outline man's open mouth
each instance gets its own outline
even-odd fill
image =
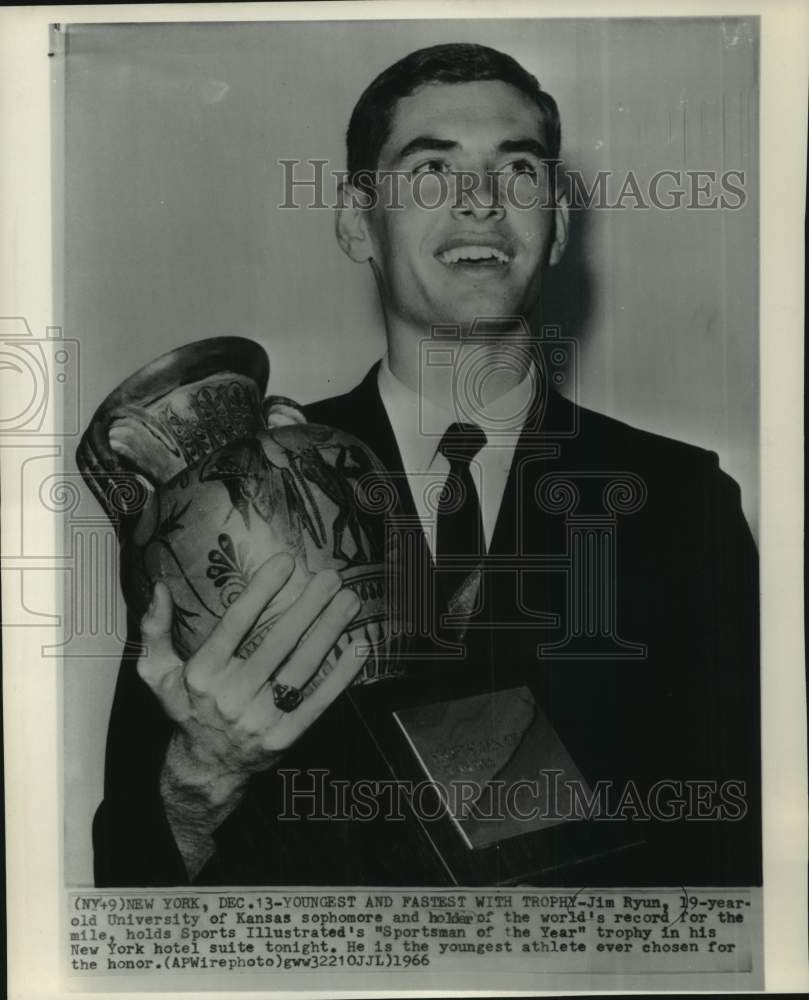
[[[496,247],[483,245],[461,245],[442,251],[435,256],[443,265],[452,266],[499,267],[510,263],[512,258],[510,254]]]

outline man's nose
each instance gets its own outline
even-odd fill
[[[488,221],[502,219],[506,213],[499,192],[498,175],[486,172],[482,173],[460,171],[455,177],[455,189],[451,212],[455,219],[473,219],[477,221]]]

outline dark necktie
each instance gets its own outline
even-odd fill
[[[445,609],[452,599],[466,579],[476,568],[473,557],[478,564],[485,553],[485,542],[479,497],[470,471],[470,463],[487,442],[486,434],[475,424],[453,423],[446,431],[437,449],[448,460],[450,467],[446,482],[438,501],[436,531],[436,566],[438,570],[438,596]],[[463,560],[468,560],[464,567]]]

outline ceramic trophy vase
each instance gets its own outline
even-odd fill
[[[123,382],[96,410],[76,454],[80,472],[116,527],[121,548],[121,582],[127,605],[138,621],[148,607],[155,581],[164,580],[174,601],[173,638],[177,652],[186,659],[196,651],[265,560],[283,550],[296,559],[292,577],[259,618],[237,652],[242,658],[251,655],[316,571],[333,567],[360,599],[362,608],[330,656],[331,661],[356,636],[367,638],[371,653],[354,683],[366,683],[396,674],[398,665],[389,642],[385,585],[385,519],[390,497],[379,460],[359,440],[337,429],[307,423],[297,404],[280,396],[264,397],[269,377],[268,356],[258,344],[242,338],[222,337],[190,344],[165,354]]]

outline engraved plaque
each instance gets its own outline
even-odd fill
[[[435,783],[450,818],[467,848],[474,850],[580,818],[575,813],[574,785],[587,797],[591,792],[576,764],[526,686],[395,711],[394,715],[428,780]]]

